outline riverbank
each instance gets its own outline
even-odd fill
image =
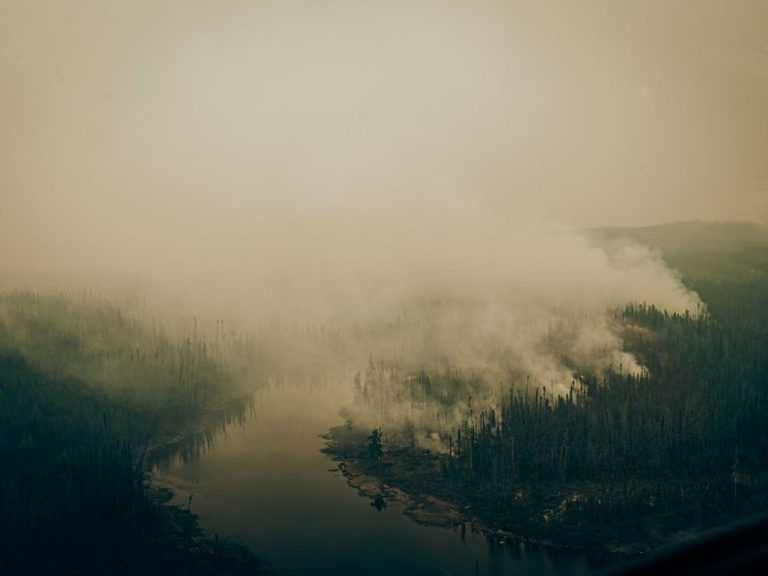
[[[579,550],[608,561],[638,558],[651,551],[652,547],[641,543],[611,543],[602,547],[581,540],[577,535],[564,535],[562,529],[551,530],[549,534],[539,526],[537,533],[526,533],[503,524],[492,516],[478,511],[471,500],[463,497],[442,484],[433,482],[434,474],[439,472],[443,459],[438,455],[424,451],[416,457],[411,450],[394,446],[385,449],[378,463],[369,456],[367,432],[348,424],[333,428],[324,437],[328,441],[324,451],[338,463],[338,468],[350,486],[362,496],[370,498],[372,506],[385,507],[390,501],[403,505],[403,514],[424,526],[455,527],[481,534],[496,544],[524,544],[556,550]]]
[[[0,445],[0,573],[11,575],[107,574],[132,576],[142,574],[199,576],[261,574],[260,560],[243,549],[207,536],[198,528],[197,518],[187,510],[167,506],[168,495],[148,485],[146,464],[129,441],[131,429],[126,423],[139,427],[148,415],[132,411],[87,382],[71,377],[54,378],[30,363],[18,354],[0,351],[0,418],[4,440]]]
[[[338,463],[338,468],[345,478],[349,486],[356,489],[360,495],[370,498],[373,505],[379,509],[386,507],[388,502],[397,502],[403,506],[403,513],[417,522],[426,526],[445,527],[459,526],[468,520],[457,507],[449,502],[431,495],[410,495],[397,488],[384,483],[378,478],[367,473],[365,465],[361,461],[351,460],[345,460]]]
[[[164,536],[176,552],[177,557],[176,562],[184,566],[184,571],[194,574],[205,574],[233,576],[256,576],[267,573],[264,569],[264,561],[245,546],[215,534],[211,535],[200,527],[198,516],[187,507],[171,505],[173,494],[169,487],[153,483],[147,493],[148,499],[159,512],[161,516]]]
[[[147,498],[161,517],[164,535],[182,557],[185,564],[194,566],[195,574],[212,574],[256,576],[269,573],[264,569],[265,561],[245,546],[216,534],[210,534],[200,526],[199,516],[191,510],[192,492],[170,483],[157,472],[158,467],[175,457],[194,458],[199,456],[227,426],[242,422],[253,405],[253,392],[239,392],[213,401],[199,417],[188,422],[182,430],[167,431],[164,435],[158,436],[147,449],[148,485],[146,492]],[[175,496],[178,502],[180,495],[187,501],[186,506],[170,504]]]

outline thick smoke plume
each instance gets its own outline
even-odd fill
[[[606,369],[637,371],[642,369],[634,358],[623,350],[621,328],[610,311],[632,302],[648,302],[673,312],[701,310],[699,298],[684,287],[678,275],[666,267],[659,254],[630,243],[608,250],[591,244],[583,234],[529,218],[506,218],[466,204],[428,213],[404,212],[354,228],[351,222],[330,238],[319,231],[312,246],[280,262],[290,270],[291,281],[269,299],[284,311],[301,312],[340,327],[347,336],[347,350],[357,363],[369,356],[401,362],[405,367],[434,369],[451,368],[477,373],[491,380],[513,376],[528,378],[556,392],[567,389],[575,372],[596,374]]]
[[[361,367],[369,357],[397,361],[413,370],[453,368],[479,374],[491,381],[513,377],[526,378],[557,392],[567,389],[575,373],[599,373],[605,369],[641,371],[637,361],[623,350],[621,329],[610,311],[631,302],[648,302],[673,312],[698,311],[702,305],[658,254],[638,245],[624,244],[608,249],[594,245],[582,233],[532,217],[511,217],[492,212],[466,199],[443,199],[428,205],[405,199],[368,196],[336,207],[272,205],[270,226],[256,227],[217,259],[199,261],[186,252],[178,256],[179,265],[171,270],[155,268],[148,283],[165,288],[165,294],[186,295],[190,310],[236,319],[248,329],[250,320],[276,319],[289,323],[320,325],[344,334],[347,363]],[[191,253],[204,251],[204,247],[190,244]],[[298,346],[295,353],[302,355],[307,351]]]
[[[623,349],[621,330],[610,311],[631,302],[648,302],[674,312],[700,309],[698,297],[685,288],[677,274],[666,267],[659,254],[631,243],[605,250],[577,231],[534,217],[493,212],[467,196],[400,196],[372,193],[351,196],[295,199],[251,195],[244,206],[253,217],[249,226],[210,219],[199,239],[189,235],[184,242],[171,241],[181,227],[172,221],[149,237],[157,249],[110,253],[107,242],[71,253],[69,267],[107,268],[136,276],[158,306],[210,319],[234,320],[242,330],[274,326],[265,320],[320,326],[340,332],[344,337],[346,362],[354,368],[364,365],[369,357],[397,361],[413,370],[452,368],[479,374],[491,381],[513,377],[527,378],[557,392],[568,387],[575,373],[597,373],[608,368],[635,371],[642,369]],[[306,355],[305,347],[297,345],[295,354]]]

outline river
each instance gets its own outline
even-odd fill
[[[523,544],[498,545],[468,528],[445,528],[421,526],[402,514],[402,506],[394,501],[379,511],[347,484],[334,461],[320,451],[326,442],[319,436],[343,421],[338,413],[339,399],[327,388],[283,387],[272,386],[258,393],[254,412],[240,425],[230,426],[196,457],[176,457],[155,469],[155,480],[174,489],[173,504],[187,505],[200,516],[202,528],[239,542],[265,558],[271,570],[280,575],[404,575],[411,574],[430,575],[585,574],[598,565],[581,552],[550,550]]]

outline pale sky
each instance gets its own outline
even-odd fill
[[[510,217],[529,213],[570,226],[639,225],[690,219],[768,220],[768,2],[763,0],[427,1],[220,1],[0,0],[0,265],[96,265],[104,260],[132,261],[151,256],[170,262],[191,246],[212,260],[253,240],[253,229],[301,232],[303,223],[316,220],[364,234],[369,224],[409,217],[426,222],[471,205]]]

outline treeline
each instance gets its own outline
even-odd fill
[[[17,351],[46,374],[53,377],[76,376],[102,389],[121,403],[144,412],[162,414],[164,423],[175,430],[186,420],[196,418],[199,412],[209,408],[212,401],[237,392],[239,382],[257,375],[251,373],[259,366],[258,348],[245,337],[224,329],[223,324],[217,321],[212,335],[208,336],[192,321],[186,326],[167,328],[162,319],[135,302],[114,302],[99,296],[15,292],[0,296],[0,340],[6,347]],[[237,366],[236,378],[232,367]]]
[[[553,539],[559,542],[602,547],[632,544],[643,548],[666,541],[672,533],[696,531],[754,513],[768,512],[768,319],[768,280],[747,282],[698,281],[695,286],[708,307],[708,313],[700,316],[669,314],[648,305],[631,305],[617,314],[626,327],[626,346],[649,370],[641,376],[614,371],[575,377],[568,394],[555,396],[544,387],[524,382],[504,382],[493,404],[477,396],[478,385],[472,377],[447,385],[445,374],[433,376],[422,373],[393,383],[391,395],[404,397],[402,405],[442,405],[441,398],[462,408],[460,424],[447,431],[438,414],[430,427],[439,432],[443,453],[423,450],[413,441],[414,425],[408,421],[389,430],[384,442],[390,444],[379,473],[391,482],[461,502],[485,521],[527,535]],[[388,380],[372,376],[358,385],[358,402],[365,404],[384,394],[375,387]],[[403,475],[404,460],[416,473]]]
[[[148,479],[151,450],[174,438],[241,414],[248,404],[251,393],[242,382],[259,375],[259,347],[252,341],[228,331],[217,321],[213,335],[207,338],[192,322],[188,329],[171,330],[135,303],[113,302],[100,297],[16,292],[0,296],[0,572],[7,574],[230,574],[258,573],[258,564],[248,553],[222,554],[223,543],[207,541],[196,527],[196,519],[187,512],[162,508],[150,497]]]

